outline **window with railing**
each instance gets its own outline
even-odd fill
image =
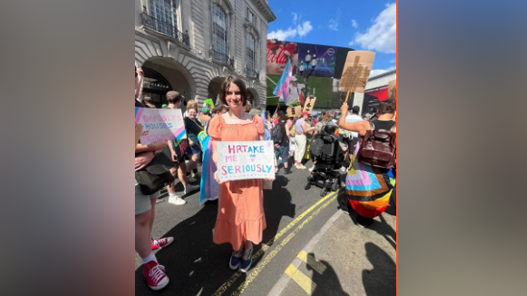
[[[251,23],[256,27],[257,25],[257,19],[255,13],[249,8],[247,8],[247,21]]]
[[[143,5],[143,11],[141,15],[143,25],[148,28],[172,37],[189,46],[189,40],[188,31],[184,33],[178,30],[178,0],[148,0],[148,8]]]
[[[212,34],[213,32],[213,38],[212,42],[213,46],[212,50],[213,58],[226,64],[230,64],[228,53],[228,21],[226,12],[217,4],[214,4],[212,13],[213,15],[212,24],[213,22]]]
[[[246,69],[247,71],[247,75],[253,77],[257,76],[256,67],[256,39],[252,34],[248,33],[247,34],[247,65]]]

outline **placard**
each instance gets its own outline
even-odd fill
[[[301,106],[297,106],[293,108],[291,108],[293,107],[287,108],[287,113],[288,117],[299,117],[301,115],[302,111],[302,107]]]
[[[393,80],[388,83],[388,97],[391,99],[397,99],[397,80]]]
[[[306,102],[305,102],[303,111],[308,113],[311,114],[313,109],[315,105],[316,99],[316,97],[310,97],[308,98],[307,98]]]
[[[375,53],[368,51],[350,51],[347,56],[339,86],[339,91],[350,92],[356,92],[363,93],[366,87],[375,57]]]
[[[255,141],[233,142],[226,142],[220,141],[216,142],[217,156],[217,175],[220,181],[228,181],[235,180],[275,178],[274,167],[274,146],[272,141]]]
[[[180,109],[157,109],[143,108],[135,107],[135,121],[143,126],[143,131],[140,138],[142,144],[147,145],[159,141],[165,141],[177,139],[179,140],[186,139],[187,137],[185,129],[183,117]]]
[[[136,148],[141,135],[142,134],[143,126],[139,124],[135,123],[135,146],[134,150]]]

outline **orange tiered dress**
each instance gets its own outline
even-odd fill
[[[219,196],[218,213],[212,240],[217,244],[230,243],[234,250],[238,250],[242,247],[242,243],[247,240],[259,245],[262,240],[263,231],[266,227],[263,199],[263,180],[259,179],[252,179],[250,180],[243,180],[229,181],[219,185]],[[258,141],[260,136],[264,136],[264,124],[262,119],[256,115],[251,122],[240,124],[227,124],[221,115],[215,117],[209,122],[208,133],[212,140],[217,141]]]

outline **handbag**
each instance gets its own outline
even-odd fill
[[[154,157],[150,163],[140,170],[135,172],[135,178],[140,188],[141,192],[145,195],[151,195],[162,189],[164,187],[170,184],[175,180],[169,170],[170,167],[173,167],[173,163],[164,153],[160,153]]]

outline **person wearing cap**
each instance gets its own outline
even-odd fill
[[[296,100],[300,100],[301,91],[306,86],[303,84],[298,84],[296,76],[292,76],[288,88],[288,92],[287,103],[290,104],[294,102]]]
[[[298,169],[306,169],[306,167],[302,164],[302,160],[304,156],[306,148],[306,144],[307,140],[305,133],[315,130],[315,127],[308,127],[306,122],[309,116],[308,112],[305,111],[301,114],[302,118],[298,119],[295,125],[296,135],[295,134],[296,149],[294,158],[295,160],[295,167]]]

